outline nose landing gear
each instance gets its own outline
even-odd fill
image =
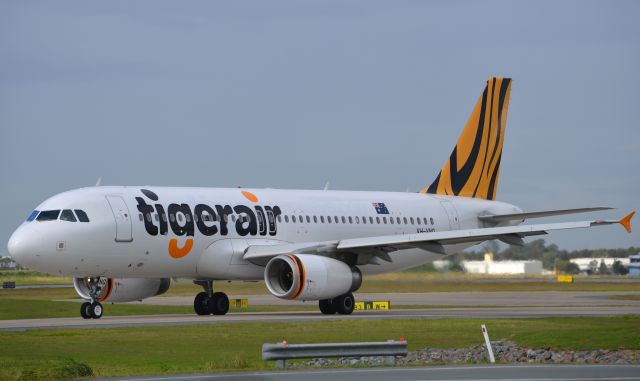
[[[100,296],[105,292],[109,292],[110,286],[108,278],[96,277],[94,278],[87,278],[86,283],[88,284],[90,301],[82,303],[80,310],[81,317],[85,319],[98,319],[102,317],[103,313],[103,308],[101,304],[98,300]]]
[[[85,319],[98,319],[102,316],[103,312],[103,306],[98,302],[96,301],[92,303],[88,302],[82,303],[80,311],[81,316]]]
[[[229,309],[229,300],[226,294],[222,292],[213,292],[213,281],[194,280],[194,283],[203,287],[205,291],[198,293],[194,299],[194,309],[197,315],[225,315]]]

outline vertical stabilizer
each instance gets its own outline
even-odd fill
[[[506,126],[508,106],[512,80],[508,78],[491,77],[475,107],[450,157],[432,184],[427,188],[422,189],[421,193],[461,196],[494,200],[496,195],[502,150]]]

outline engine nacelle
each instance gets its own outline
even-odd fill
[[[170,278],[157,278],[153,279],[139,278],[128,278],[118,279],[102,277],[98,278],[74,278],[73,282],[75,290],[81,298],[89,300],[92,287],[96,287],[97,302],[123,302],[138,301],[146,298],[163,294],[169,289],[170,283]]]
[[[335,259],[316,255],[302,254],[292,255],[282,255],[272,258],[267,264],[264,275],[266,286],[273,295],[281,299],[316,300],[329,299],[357,290],[361,286],[362,278],[360,270],[356,267],[351,267],[345,263]]]

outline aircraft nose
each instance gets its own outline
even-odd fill
[[[23,265],[27,262],[29,256],[34,254],[30,248],[30,242],[29,235],[24,228],[20,227],[12,234],[8,242],[7,248],[9,253],[13,260]]]

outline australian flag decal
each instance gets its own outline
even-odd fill
[[[387,208],[384,203],[374,203],[372,204],[378,214],[389,214],[389,212]]]

